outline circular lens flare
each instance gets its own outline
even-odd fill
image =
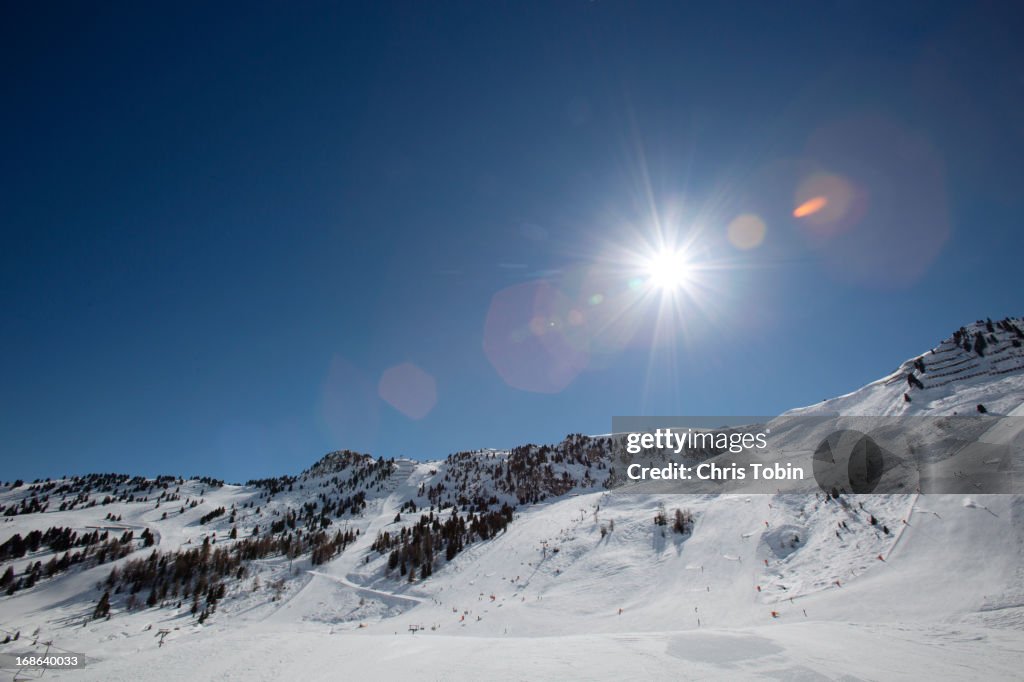
[[[766,230],[765,223],[758,215],[748,213],[739,215],[731,221],[727,228],[727,237],[731,244],[738,249],[743,250],[753,249],[761,245],[764,241]]]

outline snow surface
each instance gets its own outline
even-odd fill
[[[45,680],[107,680],[568,679],[1021,679],[1024,647],[1024,497],[1015,495],[864,495],[831,500],[820,494],[734,495],[640,495],[609,492],[595,485],[517,509],[506,531],[438,565],[428,580],[407,583],[386,574],[386,558],[369,549],[379,530],[393,530],[419,517],[400,510],[426,486],[444,482],[449,463],[399,460],[384,483],[351,482],[367,495],[367,509],[338,520],[335,528],[359,529],[359,537],[331,562],[313,567],[307,557],[258,559],[202,626],[187,607],[115,608],[109,621],[90,619],[110,564],[64,573],[0,599],[0,629],[21,636],[0,651],[73,651],[89,657],[84,670],[46,672]],[[219,545],[230,542],[227,515],[201,525],[199,515],[235,504],[241,535],[296,508],[353,471],[329,460],[298,478],[293,488],[265,500],[263,489],[250,485],[213,487],[194,480],[180,484],[180,497],[203,501],[181,514],[182,503],[124,502],[0,518],[0,540],[50,526],[150,530],[162,550],[195,545],[216,533]],[[948,342],[922,357],[935,369],[920,376],[926,388],[911,390],[912,402],[902,400],[911,359],[889,376],[844,396],[787,414],[968,415],[982,402],[991,413],[1024,417],[1024,370],[1024,356],[1007,342],[977,361]],[[656,512],[688,509],[696,519],[692,533],[681,535],[652,523]],[[999,422],[982,440],[993,443],[1019,442],[1019,421]],[[471,456],[488,463],[505,461],[509,453],[487,450]],[[16,572],[51,555],[42,551],[13,562]],[[24,488],[0,491],[3,505],[25,498]],[[485,476],[471,485],[495,493]],[[570,465],[575,479],[584,476],[578,465]],[[152,550],[139,548],[131,557],[145,556]]]

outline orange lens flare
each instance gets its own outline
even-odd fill
[[[828,199],[823,196],[817,196],[808,200],[793,210],[794,217],[799,218],[807,217],[820,211],[828,204]]]

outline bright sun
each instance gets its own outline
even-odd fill
[[[666,292],[673,291],[683,286],[689,279],[691,266],[685,254],[681,251],[664,250],[654,255],[646,264],[646,270],[649,282],[651,286]]]

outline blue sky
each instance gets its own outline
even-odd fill
[[[282,4],[24,4],[5,7],[0,37],[2,63],[0,247],[0,458],[4,479],[102,471],[205,474],[236,480],[301,471],[327,450],[349,448],[386,456],[441,457],[456,450],[558,440],[568,432],[607,432],[614,414],[771,414],[855,389],[980,316],[1021,315],[1019,274],[1024,92],[1012,4],[913,3],[598,3]],[[653,286],[646,262],[660,251],[685,257],[688,275],[676,289]],[[755,217],[753,238],[730,238],[729,226],[739,215]],[[793,210],[820,195],[827,208],[798,219]]]

